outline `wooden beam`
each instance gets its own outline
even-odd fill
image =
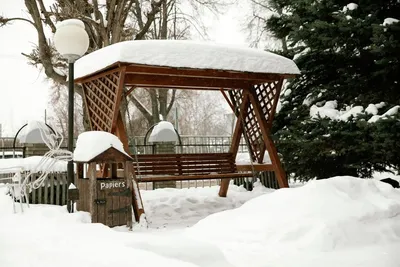
[[[121,67],[120,69],[118,82],[115,99],[115,104],[113,112],[112,127],[112,132],[117,126],[117,121],[120,117],[121,115],[119,110],[121,101],[123,96],[123,92],[125,75],[125,67]],[[124,133],[125,131],[125,129],[123,128]],[[121,119],[121,124],[122,122],[122,117]],[[125,135],[126,137],[126,132]],[[122,126],[123,127],[123,123]]]
[[[221,179],[221,184],[222,186],[222,181],[228,180],[228,181],[232,178],[252,177],[253,175],[252,173],[246,172],[244,173],[233,173],[213,174],[191,175],[180,175],[168,176],[151,176],[147,177],[145,176],[137,179],[139,183],[140,182],[151,182],[172,181],[193,180],[204,180],[217,179]]]
[[[293,77],[296,75],[288,74],[280,74],[258,73],[244,72],[224,70],[204,69],[178,68],[171,67],[153,66],[136,64],[132,64],[127,67],[127,73],[136,74],[168,75],[178,77],[187,77],[210,78],[239,79],[240,80],[258,81],[259,83],[263,82],[281,80],[279,79]]]
[[[133,85],[142,87],[175,88],[180,88],[211,89],[220,90],[220,88],[224,88],[239,89],[251,86],[251,84],[249,81],[245,81],[238,79],[231,79],[209,78],[178,77],[174,76],[160,75],[152,75],[142,74],[138,75],[132,74],[126,74],[125,81],[125,85]]]
[[[116,124],[116,128],[113,133],[115,133],[116,136],[118,136],[122,143],[125,151],[126,153],[127,151],[128,155],[130,154],[128,140],[127,133],[126,135],[126,130],[123,123],[122,116],[120,111],[118,111],[118,115]]]
[[[240,142],[241,137],[243,133],[243,124],[241,118],[241,116],[245,117],[248,109],[249,102],[249,98],[245,96],[240,107],[240,113],[243,113],[241,114],[237,114],[238,117],[236,123],[234,133],[232,137],[231,147],[229,152],[233,154],[235,159],[237,154]],[[219,195],[221,197],[225,197],[227,196],[227,192],[229,187],[230,179],[222,179],[221,182],[220,186]]]
[[[258,123],[262,133],[266,148],[269,153],[270,158],[275,171],[276,177],[278,181],[280,188],[285,188],[289,187],[285,172],[282,166],[275,146],[270,136],[270,128],[268,125],[267,121],[262,112],[261,108],[254,91],[250,87],[247,91],[250,99],[250,101],[253,106],[255,114],[257,118]]]
[[[222,87],[220,90],[225,99],[232,110],[234,114],[235,113],[235,109],[233,104],[230,100],[228,96],[227,97],[226,93]]]

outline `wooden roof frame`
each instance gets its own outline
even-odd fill
[[[280,73],[255,73],[225,70],[184,68],[136,64],[117,62],[95,73],[76,79],[75,82],[83,85],[85,106],[89,115],[92,130],[98,130],[110,132],[117,135],[121,140],[128,154],[128,140],[119,107],[122,98],[124,85],[133,88],[128,93],[139,87],[193,90],[220,90],[238,118],[232,140],[230,152],[237,155],[240,139],[243,133],[250,142],[252,160],[262,163],[265,151],[268,151],[272,164],[272,168],[275,172],[280,187],[289,187],[274,144],[270,136],[273,119],[284,79],[291,78],[296,74]],[[227,188],[229,181],[223,180],[220,188]]]

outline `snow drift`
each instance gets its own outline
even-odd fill
[[[230,254],[236,263],[245,262],[252,266],[270,266],[268,265],[258,265],[253,262],[271,262],[280,261],[282,266],[286,266],[282,258],[287,252],[304,254],[311,253],[328,253],[334,251],[349,251],[363,247],[379,246],[380,248],[394,243],[400,249],[400,190],[396,190],[389,185],[373,179],[367,180],[351,177],[336,177],[326,180],[313,181],[302,187],[291,189],[282,189],[270,194],[263,195],[249,201],[239,208],[212,215],[202,220],[186,232],[199,240],[207,240],[221,248],[226,254]],[[252,263],[242,255],[252,255]],[[379,266],[398,266],[385,264]]]

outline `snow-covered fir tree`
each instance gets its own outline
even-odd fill
[[[284,55],[294,58],[303,74],[291,81],[282,95],[282,108],[277,116],[274,128],[275,136],[280,139],[280,148],[287,171],[294,174],[301,179],[324,178],[336,175],[357,175],[368,178],[374,170],[399,170],[400,160],[400,137],[399,107],[400,101],[400,22],[400,1],[396,0],[377,1],[371,0],[354,2],[339,0],[273,0],[273,5],[282,7],[284,12],[268,18],[267,27],[278,39],[286,38],[289,47]]]

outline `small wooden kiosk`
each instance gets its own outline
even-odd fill
[[[140,215],[144,212],[136,182],[133,176],[132,167],[132,158],[123,151],[108,144],[108,147],[98,150],[93,154],[85,158],[81,157],[73,161],[76,163],[77,171],[76,184],[81,196],[77,202],[77,210],[89,212],[92,217],[92,223],[102,223],[111,227],[123,225],[132,226],[132,210],[136,221],[139,221]],[[99,168],[105,176],[99,175]]]

